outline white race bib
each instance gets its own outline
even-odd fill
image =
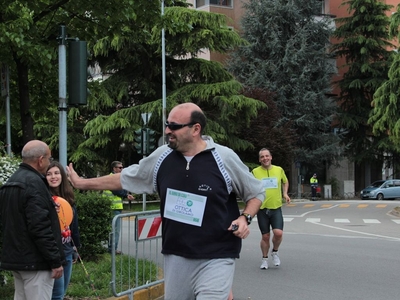
[[[204,214],[207,197],[194,194],[182,191],[167,188],[166,201],[165,199],[164,217],[172,220],[191,225],[201,226]]]
[[[278,188],[278,183],[277,178],[273,177],[269,177],[271,178],[264,178],[263,177],[262,182],[264,189],[273,189]]]

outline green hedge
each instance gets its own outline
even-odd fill
[[[106,197],[102,197],[99,192],[88,191],[86,192],[76,192],[75,194],[76,206],[78,214],[81,248],[78,249],[80,256],[87,261],[96,261],[99,257],[99,256],[107,251],[107,243],[111,229],[111,221],[113,216],[111,208],[111,201]]]

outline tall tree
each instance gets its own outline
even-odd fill
[[[242,20],[243,38],[248,41],[248,45],[242,46],[233,54],[229,64],[229,69],[239,81],[250,87],[266,89],[275,94],[275,102],[281,117],[275,122],[274,127],[289,126],[294,132],[296,136],[293,152],[294,159],[315,170],[321,169],[327,163],[333,162],[338,154],[337,149],[338,140],[332,133],[331,126],[334,104],[325,96],[330,90],[330,77],[333,72],[332,68],[327,59],[327,48],[331,32],[329,19],[320,16],[321,12],[320,0],[249,0],[244,4],[245,12]]]
[[[262,101],[268,106],[260,110],[256,118],[252,120],[249,128],[243,128],[241,136],[245,136],[247,141],[251,142],[254,147],[241,152],[239,152],[240,157],[245,161],[253,168],[259,166],[259,151],[263,148],[268,148],[273,156],[274,163],[284,168],[288,176],[290,174],[296,141],[296,136],[289,122],[281,126],[275,126],[281,117],[274,98],[275,94],[262,89],[249,89],[244,90],[244,95]]]
[[[208,117],[207,134],[213,136],[216,141],[237,150],[242,150],[251,147],[251,143],[240,137],[239,133],[243,127],[247,127],[259,109],[265,106],[263,103],[241,95],[242,85],[229,74],[220,63],[205,60],[198,57],[203,49],[224,53],[243,42],[239,35],[228,27],[225,16],[187,8],[183,6],[166,7],[164,17],[157,22],[150,23],[145,18],[137,19],[126,27],[124,32],[107,36],[99,40],[94,47],[94,61],[98,63],[106,77],[92,92],[92,96],[99,100],[92,104],[92,109],[101,113],[87,123],[85,127],[86,139],[72,156],[72,160],[79,161],[88,160],[102,162],[102,155],[97,155],[106,146],[116,148],[112,137],[119,137],[133,156],[134,131],[141,127],[141,113],[151,112],[152,116],[147,126],[157,131],[159,138],[162,134],[162,68],[161,29],[165,28],[166,52],[166,66],[167,112],[178,103],[191,101],[200,105]],[[129,33],[140,31],[142,35],[133,37]]]
[[[372,132],[372,126],[367,122],[372,109],[371,104],[374,94],[387,78],[390,57],[393,46],[389,41],[389,19],[386,14],[392,6],[378,0],[351,0],[343,3],[349,12],[349,17],[337,19],[339,26],[333,35],[339,40],[332,48],[336,56],[345,58],[345,72],[342,79],[337,82],[340,89],[340,94],[337,101],[339,109],[338,116],[339,126],[345,130],[344,143],[348,145],[347,154],[357,162],[364,162],[383,158],[384,150],[378,147],[386,137],[382,134],[374,136]]]
[[[188,8],[185,0],[165,1],[165,14],[161,17],[160,0],[69,1],[65,0],[50,4],[46,1],[12,1],[0,0],[0,4],[5,8],[0,14],[0,60],[9,64],[13,75],[13,86],[26,83],[22,89],[26,94],[14,94],[24,108],[20,124],[13,124],[16,132],[20,132],[24,141],[37,137],[50,143],[53,151],[58,150],[57,71],[58,24],[66,24],[68,36],[87,41],[92,66],[101,71],[102,79],[93,78],[89,85],[88,106],[68,109],[68,156],[84,169],[86,175],[91,176],[96,166],[104,166],[107,160],[123,159],[128,163],[140,158],[133,149],[134,130],[141,127],[141,112],[153,112],[149,126],[155,129],[162,129],[162,70],[161,29],[165,28],[166,56],[167,110],[178,103],[189,101],[197,102],[204,110],[209,119],[207,131],[218,142],[240,150],[252,146],[249,142],[239,137],[240,130],[246,126],[264,104],[241,94],[242,85],[229,74],[221,64],[200,59],[198,55],[204,49],[223,53],[242,43],[240,36],[228,27],[224,16]],[[26,72],[18,72],[16,59],[22,62]],[[32,122],[26,122],[26,113]],[[25,129],[21,130],[22,124],[27,124]]]
[[[388,135],[388,139],[382,139],[380,146],[384,150],[400,153],[400,125],[398,120],[400,119],[400,106],[399,102],[400,92],[400,54],[398,49],[393,53],[393,57],[388,74],[388,80],[383,83],[375,92],[372,104],[372,109],[369,120],[369,124],[373,126],[373,133],[377,136]],[[400,14],[400,6],[398,6],[396,12],[390,17],[390,37],[399,40]]]
[[[148,12],[159,11],[160,4],[158,0],[139,1],[77,0],[60,0],[56,1],[40,0],[35,1],[25,0],[0,0],[0,61],[9,65],[11,72],[11,81],[13,113],[14,130],[17,134],[13,137],[15,143],[17,135],[21,139],[16,143],[23,144],[32,139],[38,137],[34,129],[34,123],[41,119],[54,124],[57,120],[57,106],[58,102],[57,83],[58,74],[57,68],[59,24],[66,24],[68,37],[77,37],[82,40],[87,40],[89,44],[94,44],[99,38],[120,30],[127,21],[146,14],[150,23],[152,15]]]

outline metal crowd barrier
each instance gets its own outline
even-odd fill
[[[150,211],[126,213],[121,214],[114,217],[112,223],[112,233],[109,235],[113,246],[115,242],[115,231],[117,222],[121,222],[120,238],[118,248],[123,253],[119,255],[113,248],[111,255],[111,280],[110,284],[113,295],[117,297],[126,295],[132,300],[135,292],[163,283],[164,281],[162,269],[163,265],[163,257],[161,253],[161,219],[159,210]]]

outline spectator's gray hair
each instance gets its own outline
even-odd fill
[[[27,147],[29,148],[24,147],[22,150],[21,154],[23,161],[30,161],[35,158],[39,158],[40,156],[44,156],[46,155],[48,150],[48,146],[44,143],[39,143],[34,147]]]

